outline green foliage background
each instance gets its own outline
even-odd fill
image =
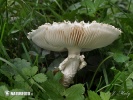
[[[132,100],[133,96],[133,0],[0,0],[0,100]],[[83,20],[86,22],[92,22],[94,19],[95,21],[110,24],[122,30],[122,36],[112,44],[104,48],[99,49],[88,52],[83,53],[86,57],[85,59],[88,65],[85,68],[78,72],[74,79],[74,83],[68,88],[64,88],[60,82],[61,77],[62,79],[62,74],[53,67],[58,67],[59,63],[67,56],[67,52],[61,53],[51,52],[41,49],[27,39],[27,33],[41,25],[45,23],[60,22],[65,20],[74,22],[75,20],[79,22]],[[8,90],[11,91],[25,91],[33,93],[33,95],[27,96],[6,96],[4,92]]]

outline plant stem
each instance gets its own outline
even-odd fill
[[[109,56],[102,61],[99,65],[94,74],[90,84],[89,89],[90,89],[93,83],[95,77],[99,69],[103,63],[107,60],[113,56],[111,55]]]

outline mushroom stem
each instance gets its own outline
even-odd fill
[[[84,57],[82,54],[80,57],[80,50],[78,49],[68,49],[69,53],[67,54],[69,54],[67,58],[59,65],[59,69],[60,69],[64,76],[63,77],[63,81],[62,82],[65,87],[68,87],[73,81],[73,79],[77,71],[81,69],[86,66],[86,62],[84,61]]]

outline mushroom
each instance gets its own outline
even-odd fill
[[[66,21],[62,22],[58,22],[60,23],[53,22],[53,24],[47,23],[46,23],[38,28],[37,30],[32,30],[32,32],[29,32],[27,37],[32,40],[35,44],[42,48],[53,51],[57,51],[59,52],[68,50],[68,56],[59,66],[60,71],[63,73],[63,82],[62,80],[63,85],[67,87],[68,86],[72,83],[74,77],[77,71],[81,69],[86,66],[87,63],[84,60],[84,55],[80,55],[80,52],[83,51],[89,51],[98,48],[104,47],[110,44],[115,40],[118,38],[121,33],[121,31],[113,26],[111,25],[100,23],[96,23],[98,22],[94,21],[91,23],[85,23],[84,21],[71,23],[70,21],[66,22]]]

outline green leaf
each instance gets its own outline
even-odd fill
[[[31,69],[33,68],[29,67],[27,68],[23,68],[22,70],[23,74],[27,76],[27,77],[32,76],[31,73]]]
[[[95,0],[94,4],[96,9],[100,7],[100,5],[102,5],[103,4],[105,0]]]
[[[50,51],[46,50],[43,50],[42,53],[41,58],[45,58],[46,55],[50,54]]]
[[[81,8],[81,3],[80,2],[76,2],[78,3],[73,4],[67,8],[69,9],[67,10],[72,10],[70,11],[77,10],[80,6]]]
[[[129,89],[133,89],[133,81],[131,79],[127,79],[129,80],[126,80],[126,88]]]
[[[17,82],[21,81],[25,81],[24,80],[20,75],[16,75],[15,77],[15,81],[19,81]]]
[[[37,66],[33,66],[31,69],[31,76],[35,75],[37,73],[38,69],[38,67]]]
[[[94,13],[96,10],[94,4],[91,0],[84,0],[83,2],[82,0],[82,4],[81,2],[82,6],[86,6],[85,7],[87,6],[87,8],[90,8]]]
[[[25,60],[25,59],[16,58],[12,60],[12,62],[17,69],[21,71],[23,68],[29,68],[30,67],[30,63]],[[4,71],[6,71],[12,75],[16,75],[17,73],[14,69],[7,65],[4,65],[0,68]]]
[[[31,84],[34,84],[35,83],[34,79],[31,78],[30,80]]]
[[[47,71],[46,74],[48,78],[49,79],[53,79],[54,77],[54,75],[52,71]]]
[[[16,81],[14,85],[15,88],[20,88],[25,90],[26,91],[32,91],[32,88],[30,84],[29,86],[26,82],[22,81]]]
[[[133,79],[133,71],[132,74],[131,72],[127,78],[128,80],[129,78]]]
[[[125,54],[119,53],[115,53],[113,56],[114,60],[117,62],[123,63],[124,62],[128,60],[129,58],[130,57],[123,55]]]
[[[42,73],[38,73],[40,74],[35,74],[37,75],[33,76],[33,79],[37,82],[41,83],[46,81],[47,79],[46,75]]]
[[[15,58],[13,61],[14,65],[21,70],[23,68],[30,67],[30,63],[25,60],[26,59]]]
[[[98,94],[93,91],[89,90],[91,91],[88,91],[89,99],[90,100],[102,100]]]
[[[133,54],[129,54],[129,56],[133,61]]]
[[[58,81],[62,78],[63,74],[60,72],[59,72],[55,74],[54,79],[54,80],[60,82]]]
[[[82,84],[77,84],[72,86],[66,90],[64,96],[65,94],[66,100],[84,100],[84,96],[83,95],[85,91],[85,90]]]
[[[0,73],[4,75],[10,79],[11,81],[12,79],[12,78],[8,72],[0,69]]]
[[[38,69],[38,67],[36,66],[32,66],[34,67],[23,68],[22,70],[23,74],[27,75],[28,76],[33,76],[37,73]]]
[[[49,65],[48,70],[53,70],[51,71],[55,70],[55,68],[59,66],[59,64],[65,59],[61,57],[56,59]]]
[[[49,100],[65,100],[63,98],[63,94],[64,90],[65,90],[63,85],[56,81],[52,79],[45,81],[43,85],[44,90],[45,88],[46,93],[49,97]]]
[[[3,97],[7,95],[5,94],[7,90],[8,92],[8,88],[4,85],[1,85],[3,86],[0,86],[0,98],[2,96]]]
[[[133,62],[131,61],[132,62],[128,62],[128,72],[131,73],[133,72]]]
[[[100,92],[100,96],[102,99],[103,100],[110,100],[111,94],[110,92],[104,93],[106,92]]]

